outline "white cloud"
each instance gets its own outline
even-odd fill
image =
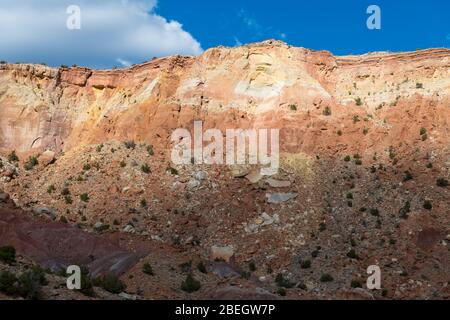
[[[153,56],[163,56],[175,54],[190,55],[198,55],[203,51],[199,42],[176,21],[170,21],[155,13],[156,0],[40,0],[0,0],[0,59],[13,62],[17,61],[46,62],[53,65],[66,64],[86,65],[96,67],[110,67],[118,62],[124,65],[150,60]],[[66,11],[70,5],[77,5],[81,10],[81,30],[69,30],[66,25],[67,20],[70,16]]]
[[[242,8],[238,13],[238,17],[241,21],[247,28],[249,30],[253,33],[253,38],[261,40],[265,38],[276,38],[285,40],[288,36],[286,34],[275,29],[269,26],[265,26],[259,23],[256,19],[252,17]]]

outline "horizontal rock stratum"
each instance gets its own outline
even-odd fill
[[[265,42],[234,48],[219,47],[208,50],[199,57],[173,56],[118,70],[92,70],[80,67],[51,68],[43,65],[21,64],[0,64],[0,151],[7,152],[14,150],[19,153],[37,153],[45,150],[62,151],[83,144],[99,143],[109,140],[133,139],[167,147],[171,131],[181,127],[192,128],[194,119],[203,119],[206,127],[220,128],[281,128],[281,150],[289,152],[328,153],[332,154],[343,150],[380,152],[400,140],[410,142],[416,139],[418,127],[431,127],[434,131],[432,143],[444,143],[449,135],[450,113],[450,49],[433,49],[402,53],[372,53],[359,56],[334,56],[326,51],[315,51],[290,46],[278,41]],[[369,136],[361,139],[359,134],[367,128]],[[340,130],[348,134],[344,137],[335,134]]]

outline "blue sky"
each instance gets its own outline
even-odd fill
[[[176,54],[197,55],[209,48],[220,45],[233,46],[273,38],[282,40],[292,45],[315,49],[326,49],[338,55],[366,53],[372,51],[404,51],[435,47],[450,47],[450,1],[446,0],[339,0],[316,1],[294,0],[230,0],[226,1],[196,0],[0,0],[0,59],[12,62],[44,62],[53,66],[77,64],[97,68],[120,67],[149,60],[154,57]],[[367,7],[374,4],[381,8],[381,30],[370,30],[366,27]],[[67,12],[69,5],[76,5],[80,10],[80,29],[67,29],[67,21],[74,12]]]
[[[414,50],[418,48],[450,47],[450,0],[373,0],[369,1],[361,0],[320,1],[286,0],[187,1],[169,0],[161,0],[158,5],[157,12],[170,19],[181,21],[186,29],[206,48],[221,45],[233,46],[236,42],[247,43],[272,38],[281,39],[293,45],[316,49],[325,49],[337,54],[360,53],[387,50],[393,51]],[[367,17],[366,10],[370,4],[376,4],[381,8],[382,26],[381,30],[369,30],[366,26]],[[247,24],[250,20],[254,24]]]

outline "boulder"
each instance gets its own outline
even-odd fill
[[[229,262],[234,255],[234,247],[232,246],[212,246],[211,249],[211,259],[214,260],[223,260],[227,262]]]
[[[52,220],[55,220],[56,218],[56,213],[54,209],[46,207],[42,207],[38,208],[34,208],[33,211],[35,214],[40,215],[46,216]]]
[[[269,184],[270,187],[277,188],[286,188],[291,186],[291,182],[289,181],[282,181],[270,178],[265,181]]]
[[[293,199],[297,197],[299,195],[296,193],[276,193],[272,194],[266,194],[266,196],[268,203],[275,204],[286,202]]]
[[[55,161],[55,152],[48,150],[44,152],[39,156],[39,163],[43,165],[43,166],[47,166]]]

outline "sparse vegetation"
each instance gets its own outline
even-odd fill
[[[88,194],[86,193],[84,193],[80,195],[80,200],[84,202],[89,202],[90,199]]]
[[[130,141],[125,141],[124,144],[127,150],[128,149],[132,149],[134,150],[136,146],[136,143],[132,140],[128,140]]]
[[[154,154],[153,146],[152,145],[148,145],[147,148],[147,153],[151,156],[155,155]]]
[[[8,156],[8,161],[11,162],[17,162],[19,161],[19,157],[17,156],[15,151],[12,151]]]
[[[55,186],[53,184],[51,185],[47,188],[47,193],[51,194],[52,193],[56,190]]]
[[[148,275],[153,276],[154,274],[153,270],[150,264],[149,263],[145,263],[143,266],[143,273],[147,274]]]
[[[296,104],[290,104],[289,107],[291,111],[297,111],[298,108]]]
[[[448,180],[444,178],[438,178],[437,181],[437,186],[440,187],[448,187],[450,184]]]
[[[3,263],[11,264],[15,262],[16,260],[16,251],[14,247],[12,246],[2,246],[4,247],[0,247],[0,261],[5,262]]]
[[[98,278],[94,280],[94,285],[98,286],[111,293],[118,294],[124,291],[126,288],[125,284],[116,276],[112,274],[108,274]]]
[[[24,165],[24,169],[28,171],[32,170],[35,166],[39,163],[37,158],[33,156],[31,157],[30,157]]]
[[[331,108],[328,106],[326,106],[323,112],[323,115],[326,116],[331,116],[332,114]]]
[[[305,260],[301,261],[300,265],[302,269],[307,269],[311,268],[311,261],[309,260]]]
[[[293,288],[295,284],[290,281],[284,277],[282,273],[277,274],[277,275],[275,279],[275,283],[276,283],[278,287],[287,288]]]
[[[360,97],[359,97],[355,98],[356,107],[357,106],[361,106],[362,105],[362,101]]]
[[[419,82],[416,83],[416,88],[419,89],[423,89],[423,84]]]
[[[325,282],[330,282],[334,281],[334,279],[330,274],[326,273],[324,275],[323,273],[320,279],[320,282],[327,283]]]
[[[141,167],[141,171],[147,174],[149,174],[151,172],[150,168],[147,164],[143,164]]]
[[[432,210],[433,206],[432,207],[432,202],[429,200],[425,200],[423,205],[424,209],[428,210]]]
[[[197,264],[197,268],[201,273],[206,274],[207,274],[207,270],[206,267],[202,261],[201,261]]]
[[[173,175],[178,175],[178,170],[172,167],[168,167],[167,169],[166,167],[166,172],[168,172]]]
[[[191,274],[188,274],[186,278],[182,283],[181,286],[181,290],[186,291],[184,292],[191,293],[197,291],[201,288],[201,285],[199,281],[194,278]]]

